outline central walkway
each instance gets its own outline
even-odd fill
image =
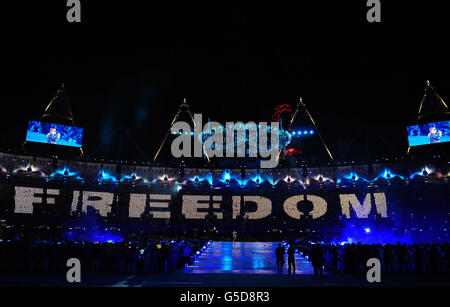
[[[186,273],[229,273],[254,274],[278,274],[276,264],[275,250],[278,245],[278,242],[212,242],[209,246],[196,260],[193,265],[189,266]],[[296,254],[296,274],[313,274],[313,267],[308,261]],[[285,258],[286,263],[283,268],[283,273],[287,273],[287,254]]]

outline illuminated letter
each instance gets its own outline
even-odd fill
[[[373,193],[377,212],[378,213],[384,218],[388,217],[387,212],[387,203],[386,198],[384,193]]]
[[[130,194],[129,211],[129,217],[132,218],[140,218],[144,212],[146,203],[147,195],[145,194],[137,194],[132,193]]]
[[[209,208],[209,204],[210,196],[208,195],[204,195],[200,196],[196,195],[183,195],[182,213],[185,217],[187,219],[204,219],[208,214],[208,212],[199,212],[198,209],[207,209]],[[199,203],[199,201],[204,201],[209,203]]]
[[[114,198],[114,194],[106,192],[94,192],[84,191],[82,199],[82,212],[86,212],[89,205],[97,210],[101,216],[106,217],[111,211],[111,206]]]
[[[371,197],[369,193],[367,193],[365,199],[362,206],[359,201],[356,196],[357,195],[351,194],[343,194],[339,195],[342,209],[342,214],[344,215],[348,218],[350,218],[350,205],[351,205],[353,209],[354,209],[358,218],[368,218],[368,214],[370,213],[371,209]]]
[[[266,217],[271,214],[272,208],[272,204],[270,199],[264,197],[258,196],[244,196],[244,205],[246,201],[247,202],[253,202],[257,204],[257,210],[253,212],[248,212],[247,215],[249,219],[261,219]]]
[[[220,209],[220,201],[222,201],[222,196],[218,195],[215,195],[211,198],[213,198],[213,204],[212,202],[213,209]],[[218,218],[216,219],[223,219],[223,212],[220,212],[214,211],[213,214],[214,215]]]
[[[35,197],[35,194],[43,194],[43,189],[39,188],[21,187],[15,186],[15,204],[14,213],[33,214],[33,202],[38,204],[42,203],[42,197]]]
[[[78,205],[80,193],[80,191],[74,190],[73,193],[73,197],[72,201],[71,212],[72,214],[78,211]]]
[[[304,213],[298,210],[297,205],[300,202],[305,200],[303,195],[297,195],[289,198],[285,201],[283,206],[286,213],[291,217],[295,219],[299,219]],[[327,205],[326,200],[322,198],[314,195],[307,195],[306,200],[312,202],[313,206],[313,210],[309,213],[312,217],[314,219],[318,218],[322,216],[326,213],[327,209]]]
[[[232,219],[236,219],[240,214],[241,206],[241,196],[232,196]]]
[[[150,197],[150,202],[149,204],[150,208],[165,208],[165,209],[169,208],[169,202],[171,199],[171,195],[157,194],[151,194]],[[150,214],[151,214],[153,218],[170,219],[171,215],[170,211],[160,211],[150,210]],[[154,202],[151,200],[159,200],[159,202]]]
[[[59,190],[57,189],[47,189],[46,192],[47,195],[55,195],[55,196],[59,195]],[[49,204],[55,204],[55,198],[53,197],[46,197],[46,203]]]

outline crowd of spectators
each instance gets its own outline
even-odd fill
[[[35,227],[19,227],[0,225],[0,272],[56,272],[67,271],[66,263],[69,258],[78,258],[82,264],[82,271],[88,272],[135,273],[139,272],[154,273],[170,272],[179,269],[192,262],[196,254],[210,239],[228,241],[254,241],[254,234],[239,233],[217,233],[213,237],[211,233],[181,233],[131,232],[126,235],[122,232],[120,240],[90,240],[86,238],[70,239],[63,235],[63,228],[43,226]],[[416,244],[365,244],[357,243],[333,244],[313,243],[302,240],[291,244],[300,255],[309,260],[315,268],[316,273],[326,272],[331,273],[356,274],[368,272],[367,260],[371,258],[379,258],[382,272],[430,274],[450,273],[450,243]],[[266,240],[275,241],[280,240],[281,233],[275,233],[265,237]]]
[[[402,244],[398,241],[397,244],[362,244],[359,242],[356,244],[350,243],[342,245],[338,244],[301,244],[297,245],[299,253],[312,262],[313,266],[322,266],[326,272],[352,274],[365,273],[369,269],[366,265],[369,258],[376,258],[380,260],[381,268],[382,272],[399,273],[410,273],[427,274],[450,273],[450,244]]]
[[[117,243],[107,242],[81,242],[59,241],[31,241],[13,240],[0,242],[0,271],[25,272],[58,272],[67,270],[66,263],[69,258],[78,258],[82,264],[82,271],[89,272],[126,272],[130,273],[143,272],[147,273],[170,272],[183,267],[190,262],[193,251],[190,243],[182,241],[124,242]]]
[[[204,246],[205,242],[201,240],[187,240],[181,239],[173,240],[154,236],[138,236],[134,235],[121,240],[112,240],[95,242],[91,240],[69,240],[60,235],[26,235],[22,233],[15,236],[0,236],[0,272],[56,272],[67,271],[66,263],[69,258],[76,258],[80,260],[82,272],[95,272],[134,273],[138,272],[153,273],[170,272],[183,267],[191,262],[195,252]]]

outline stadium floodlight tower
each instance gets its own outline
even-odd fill
[[[153,161],[157,161],[156,160],[161,153],[162,150],[167,140],[167,139],[171,133],[171,129],[175,122],[180,119],[181,116],[186,114],[188,116],[188,120],[193,124],[194,129],[195,129],[196,123],[194,119],[194,117],[187,102],[186,97],[185,99],[184,97],[182,102],[179,106],[177,112],[174,117],[166,134],[153,159]],[[206,151],[206,150],[203,149],[203,153],[205,158],[206,158],[208,163],[210,163],[210,159]]]
[[[281,154],[284,149],[285,155],[289,155],[292,152],[298,152],[304,154],[303,150],[297,150],[296,145],[297,144],[301,147],[308,143],[313,144],[316,151],[321,147],[325,148],[326,155],[330,161],[334,161],[333,155],[326,144],[316,124],[316,123],[303,100],[301,96],[296,106],[288,123],[287,129],[293,135],[290,148],[281,148],[277,159],[281,158]],[[316,138],[312,135],[317,133],[319,141],[321,142],[316,144],[317,141],[314,141],[310,138]],[[317,155],[317,152],[310,151],[310,152],[306,154]],[[303,116],[302,120],[299,120],[299,115]],[[296,128],[301,128],[301,130],[296,131]]]
[[[419,108],[416,119],[416,124],[422,124],[429,123],[435,121],[448,120],[450,115],[450,111],[447,105],[443,99],[429,80],[426,80],[426,84],[423,95],[420,102]],[[411,150],[411,146],[408,145],[407,154],[410,154]]]

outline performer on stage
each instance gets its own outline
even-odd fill
[[[60,137],[60,133],[57,133],[56,128],[50,128],[50,132],[47,135],[47,143],[50,144],[56,144]]]
[[[442,136],[442,131],[439,131],[435,128],[437,127],[430,127],[429,130],[428,139],[429,137],[429,144],[440,143],[440,140]]]
[[[285,250],[284,245],[283,247],[281,243],[279,243],[278,246],[275,251],[276,257],[276,261],[279,273],[282,273],[283,264],[285,263],[284,258]]]

